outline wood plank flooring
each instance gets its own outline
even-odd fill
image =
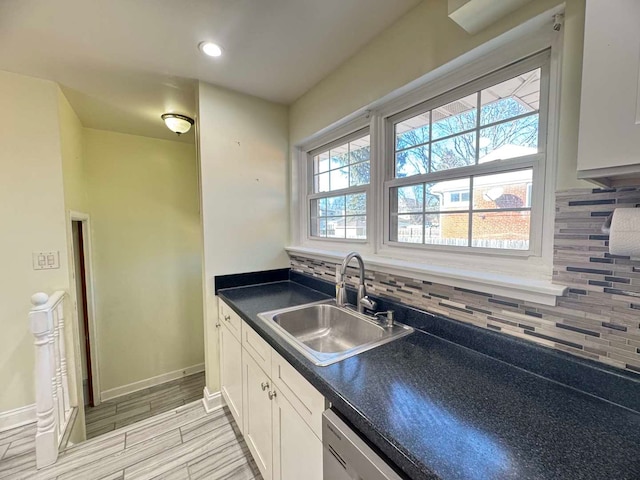
[[[202,398],[205,384],[205,373],[201,372],[176,380],[152,387],[104,402],[98,406],[85,408],[85,416],[87,440],[103,434],[170,410]]]
[[[35,453],[33,447],[35,428],[34,424],[0,433],[0,479],[21,480],[25,479],[42,480],[194,480],[208,479],[229,480],[261,480],[260,474],[227,408],[220,408],[209,414],[205,412],[200,400],[130,425],[126,426],[69,448],[61,454],[56,464],[40,470],[35,470]]]

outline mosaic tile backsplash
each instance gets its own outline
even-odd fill
[[[559,298],[554,307],[368,270],[366,274],[367,292],[377,296],[386,297],[426,311],[504,333],[640,374],[640,260],[608,254],[608,236],[601,232],[602,225],[614,208],[640,206],[640,187],[612,189],[581,189],[557,192],[556,207],[553,281],[570,287],[564,297]],[[296,271],[334,282],[336,264],[295,255],[291,257],[291,268]],[[356,270],[350,267],[346,281],[354,286],[357,281]]]

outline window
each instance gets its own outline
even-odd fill
[[[378,271],[503,295],[508,291],[516,298],[553,305],[560,290],[549,282],[552,274],[556,159],[558,139],[562,33],[551,29],[544,14],[520,27],[516,37],[494,39],[485,48],[472,51],[397,90],[361,108],[296,145],[292,181],[292,243],[286,251],[320,260],[341,261],[347,251],[356,250]],[[359,176],[358,168],[367,173]]]
[[[545,80],[548,76],[549,52],[544,52],[509,66],[393,116],[388,119],[386,128],[391,131],[392,144],[386,161],[388,175],[384,187],[388,215],[385,241],[391,245],[416,244],[429,248],[440,246],[518,251],[532,251],[532,210],[539,207],[534,196],[536,182],[540,181],[539,172],[544,168],[548,93]]]
[[[367,193],[370,180],[370,137],[368,131],[360,131],[331,144],[313,151],[308,154],[312,172],[308,200],[310,215],[310,237],[350,240],[365,240],[367,236]]]
[[[311,247],[320,241],[339,249],[335,242],[361,242],[366,252],[400,260],[465,265],[472,252],[527,257],[539,273],[547,270],[550,248],[543,240],[543,232],[552,222],[544,212],[553,208],[545,195],[545,182],[551,174],[546,165],[551,65],[551,48],[500,68],[497,60],[489,61],[495,70],[482,74],[479,65],[436,82],[437,95],[418,93],[409,97],[412,104],[395,101],[371,111],[368,117],[355,117],[338,130],[323,133],[309,148],[301,151],[306,185],[298,199],[304,207],[300,211],[302,242]],[[504,258],[498,268],[511,271],[517,267]],[[450,78],[455,78],[457,87],[447,91],[446,85]],[[469,82],[460,81],[470,71],[476,72]],[[441,251],[448,251],[453,256],[441,257]],[[372,152],[371,145],[380,147]]]

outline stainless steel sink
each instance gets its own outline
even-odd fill
[[[413,328],[396,323],[391,327],[382,327],[377,321],[357,312],[337,306],[332,302],[310,304],[262,313],[257,315],[286,341],[317,365],[326,366],[412,333]]]

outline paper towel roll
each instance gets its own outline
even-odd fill
[[[611,222],[609,246],[610,253],[616,255],[621,255],[640,258],[640,208],[619,208],[614,210],[613,217]]]

